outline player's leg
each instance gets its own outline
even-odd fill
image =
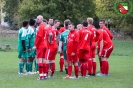
[[[51,73],[50,78],[53,78],[55,70],[55,65],[56,67],[55,62],[55,61],[57,50],[57,48],[53,49],[52,48],[49,59],[52,61],[50,61],[51,63]]]
[[[60,72],[63,72],[64,60],[64,58],[63,53],[60,53],[60,63],[59,61],[60,67]]]
[[[63,50],[64,59],[65,65],[66,74],[68,74],[68,68],[67,57],[66,50]]]
[[[79,70],[78,65],[78,56],[76,54],[73,58],[74,66],[75,73],[75,77],[78,78],[78,74]]]
[[[67,54],[67,58],[68,68],[68,74],[65,78],[64,76],[65,79],[70,79],[72,72],[72,56],[69,54]]]
[[[92,71],[92,76],[95,76],[96,74],[96,64],[97,66],[95,55],[96,49],[93,49],[92,52],[91,56],[92,60],[92,67],[93,73]]]
[[[43,49],[38,49],[36,50],[37,58],[38,66],[39,76],[37,80],[41,80],[44,79],[43,68]]]

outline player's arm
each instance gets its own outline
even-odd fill
[[[26,49],[25,40],[22,40],[22,43],[23,51],[26,52]]]
[[[77,51],[79,40],[79,36],[78,31],[75,35],[74,46],[73,44],[74,47],[73,54],[74,56]]]
[[[101,56],[102,50],[104,45],[103,34],[104,33],[102,33],[99,39],[100,41],[100,47],[99,52],[99,56]]]
[[[60,35],[59,47],[59,52],[62,52],[62,49],[63,37],[64,36]]]
[[[111,33],[108,28],[105,28],[107,33],[108,33],[111,40],[113,39],[113,35]]]

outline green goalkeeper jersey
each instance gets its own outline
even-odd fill
[[[29,48],[33,48],[34,46],[35,39],[35,35],[34,28],[33,29],[30,25],[28,28],[28,34],[29,44]]]
[[[23,51],[22,40],[25,40],[25,46],[28,47],[29,46],[29,42],[28,38],[27,29],[26,29],[22,27],[19,31],[18,36],[18,51]],[[26,47],[26,49],[27,49],[27,48]]]
[[[64,42],[63,43],[63,49],[65,52],[67,45],[67,41],[68,35],[70,31],[69,30],[65,30],[61,35],[60,37],[60,41]]]

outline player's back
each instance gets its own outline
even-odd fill
[[[111,40],[113,39],[113,36],[107,27],[104,27],[103,30],[105,30],[108,34]]]
[[[90,43],[92,40],[92,35],[91,30],[90,32],[87,28],[83,28],[83,29],[79,31],[79,49],[91,50],[90,49]]]

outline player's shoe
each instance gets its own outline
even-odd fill
[[[35,72],[26,72],[31,75],[35,74]]]
[[[23,75],[25,73],[22,73],[18,72],[19,75]]]
[[[87,76],[86,74],[87,77],[92,76],[88,74]]]
[[[70,79],[79,79],[79,77],[74,76]]]
[[[86,76],[82,76],[82,78],[89,78]]]
[[[103,76],[105,75],[101,73],[97,73],[99,74],[96,74],[96,76]]]
[[[72,79],[73,77],[68,75],[65,77],[62,78],[64,79]]]
[[[63,70],[60,70],[60,72],[63,72]]]
[[[53,78],[53,76],[48,76],[48,78]]]
[[[44,76],[43,78],[38,77],[37,80],[44,80]]]

